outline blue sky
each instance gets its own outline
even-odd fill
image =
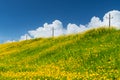
[[[120,4],[119,6],[120,1],[118,0],[0,0],[0,43],[5,41],[8,40],[17,40],[20,36],[25,34],[27,31],[35,29],[44,24],[45,22],[50,23],[57,19],[61,21],[63,24],[63,26],[65,26],[69,23],[74,23],[78,25],[81,24],[87,24],[93,16],[97,16],[102,19],[105,13],[111,10],[120,10]]]

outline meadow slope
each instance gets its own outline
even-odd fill
[[[104,80],[108,79],[113,80],[120,80],[120,30],[116,30],[112,28],[108,28],[108,29],[104,28],[100,28],[98,29],[94,29],[87,31],[83,33],[72,35],[56,37],[57,38],[41,38],[30,40],[23,41],[19,42],[8,43],[4,44],[0,44],[0,80],[46,80],[44,79],[53,80],[90,80]]]

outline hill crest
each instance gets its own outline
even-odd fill
[[[56,38],[48,38],[46,39],[42,38],[24,41],[18,42],[9,43],[0,45],[0,79],[5,79],[9,80],[14,79],[44,79],[61,79],[65,80],[80,79],[104,79],[102,80],[109,79],[120,79],[120,40],[119,42],[120,36],[120,31],[112,28],[101,28],[97,29],[93,29],[79,34],[65,36],[61,36]]]

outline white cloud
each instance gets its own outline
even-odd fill
[[[82,32],[88,29],[83,25],[78,26],[75,24],[71,24],[70,22],[67,26],[67,33],[65,34],[70,34]]]
[[[94,17],[96,16],[92,17],[92,18],[87,27],[90,28],[94,28],[101,27],[102,26],[102,22],[99,17]]]
[[[70,22],[67,26],[67,34],[69,34],[78,33],[80,29],[79,26],[75,25],[77,24],[71,24]]]
[[[115,26],[115,28],[120,29],[120,11],[116,10],[113,10],[108,12],[104,15],[103,20],[99,20],[101,19],[99,17],[95,17],[95,16],[91,18],[90,22],[89,23],[85,25],[81,25],[81,23],[78,27],[78,25],[69,23],[66,28],[66,29],[64,28],[62,22],[58,20],[53,21],[51,24],[46,23],[41,27],[39,27],[35,30],[31,30],[27,32],[29,33],[24,35],[22,36],[21,36],[20,40],[26,40],[26,35],[27,35],[27,39],[31,39],[31,37],[34,38],[44,37],[44,38],[53,36],[52,35],[52,28],[54,28],[54,36],[64,35],[65,33],[65,35],[69,34],[73,34],[85,31],[92,28],[97,28],[102,26],[106,26],[106,28],[109,24],[109,19],[108,21],[109,13],[110,13],[112,17],[111,22],[111,26]]]
[[[85,31],[87,28],[83,25],[78,26],[75,24],[71,24],[70,22],[67,26],[67,29],[63,28],[63,25],[61,21],[57,20],[56,20],[52,22],[52,24],[45,23],[43,26],[44,27],[39,27],[35,30],[32,30],[28,31],[29,35],[33,37],[34,38],[44,37],[44,38],[48,37],[52,37],[52,30],[54,27],[54,36],[58,36],[62,35],[66,34],[64,35],[71,34]]]
[[[8,40],[3,43],[11,43],[16,41],[14,40]]]
[[[54,27],[54,36],[57,36],[62,35],[66,32],[65,31],[63,28],[62,22],[58,21],[60,20],[56,20],[52,22],[52,24],[45,23],[43,26],[44,27],[40,27],[35,30],[28,31],[28,32],[31,36],[35,38],[42,37],[51,37],[52,35],[52,30]]]
[[[32,38],[27,34],[26,34],[20,37],[20,41],[24,40],[28,40]]]
[[[109,23],[109,19],[108,18],[110,13],[112,18],[111,21],[111,26],[113,26],[117,28],[118,29],[120,29],[120,11],[116,10],[112,10],[114,11],[110,11],[104,15],[103,20],[103,25],[107,25],[107,27]]]
[[[92,18],[87,27],[92,28],[97,28],[102,26],[109,27],[109,14],[111,14],[111,26],[116,27],[114,28],[120,29],[120,11],[116,10],[113,10],[108,12],[104,15],[103,20],[103,21],[99,19],[101,18],[97,17],[94,17],[96,16],[92,17]]]

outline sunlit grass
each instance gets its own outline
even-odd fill
[[[120,40],[119,42],[120,36],[120,31],[112,28],[102,28],[98,29],[94,29],[87,31],[86,32],[73,35],[63,36],[43,39],[41,38],[30,40],[18,42],[9,43],[5,44],[0,44],[0,80],[13,80],[17,79],[24,80],[43,80],[48,79],[52,80],[56,79],[65,80],[108,80],[106,79],[115,80],[119,80],[120,78]]]

